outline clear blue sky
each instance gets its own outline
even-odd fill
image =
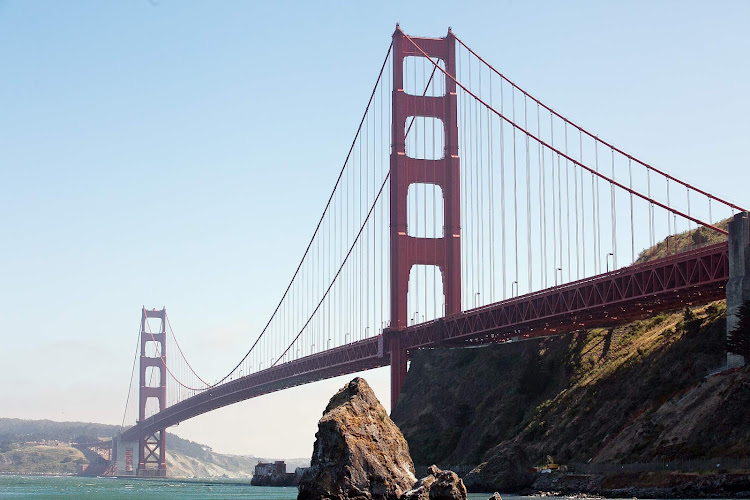
[[[169,0],[116,2],[0,1],[0,337],[0,416],[120,423],[141,307],[167,307],[178,337],[198,372],[211,379],[223,374],[250,345],[284,288],[319,216],[347,150],[397,20],[409,34],[443,36],[448,26],[495,66],[557,110],[642,159],[739,204],[750,205],[750,93],[750,2],[508,2],[198,2]],[[181,424],[174,432],[227,452],[274,456],[308,456],[320,411],[343,378],[248,401]],[[387,405],[387,371],[365,374]]]

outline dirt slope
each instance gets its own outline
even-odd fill
[[[662,315],[609,331],[597,330],[559,337],[471,349],[436,349],[417,352],[412,362],[400,401],[392,415],[408,441],[415,464],[478,464],[506,449],[513,441],[520,444],[533,462],[541,462],[548,453],[561,462],[627,462],[725,456],[746,456],[750,450],[750,419],[746,418],[750,397],[750,373],[747,369],[732,375],[704,379],[709,370],[721,364],[724,355],[725,305],[722,301],[691,311]]]

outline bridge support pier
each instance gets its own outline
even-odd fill
[[[113,455],[112,459],[115,466],[115,474],[119,476],[128,475],[135,475],[136,471],[136,465],[140,462],[139,451],[139,442],[129,442],[123,441],[118,433],[113,439]]]
[[[730,221],[728,230],[729,278],[726,288],[726,302],[727,306],[726,317],[727,339],[731,338],[732,332],[737,326],[739,321],[738,313],[740,308],[745,302],[750,301],[750,214],[746,212],[740,212]],[[735,353],[727,352],[727,364],[728,368],[743,366],[746,362],[743,356]]]
[[[395,407],[397,402],[407,374],[407,351],[402,346],[402,331],[386,329],[384,335],[387,341],[390,354],[391,397],[391,412]]]

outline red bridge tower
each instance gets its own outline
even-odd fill
[[[140,339],[141,347],[140,351],[139,422],[146,421],[146,407],[149,399],[156,399],[159,411],[166,409],[166,309],[158,310],[148,310],[143,307],[142,312]],[[152,433],[139,436],[139,459],[137,469],[137,476],[166,476],[166,468],[165,429],[161,429]],[[161,320],[161,325],[158,332],[152,332],[147,322],[148,318],[156,318]],[[153,367],[158,375],[158,381],[154,380],[155,376],[153,372],[147,376],[148,367]]]
[[[415,44],[431,58],[437,58],[444,62],[446,73],[456,75],[455,46],[456,39],[451,31],[443,38],[406,37],[397,25],[393,38],[392,146],[390,164],[391,310],[391,326],[385,333],[391,357],[391,404],[395,408],[407,371],[407,352],[402,346],[402,329],[407,326],[407,298],[410,271],[414,265],[434,265],[440,268],[443,280],[445,303],[445,316],[461,312],[460,168],[458,149],[457,95],[455,82],[437,70],[435,78],[445,78],[445,94],[441,96],[415,95],[406,93],[404,87],[404,59],[409,56],[424,57]],[[407,194],[410,185],[415,183],[436,184],[443,190],[444,225],[442,238],[420,238],[409,236],[407,229]],[[443,158],[434,160],[413,158],[406,155],[406,129],[408,117],[426,117],[439,119],[443,123],[444,143]]]

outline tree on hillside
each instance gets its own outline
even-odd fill
[[[746,358],[750,358],[750,301],[746,301],[739,309],[738,314],[738,324],[730,333],[727,343],[727,351],[732,353],[741,355]]]

